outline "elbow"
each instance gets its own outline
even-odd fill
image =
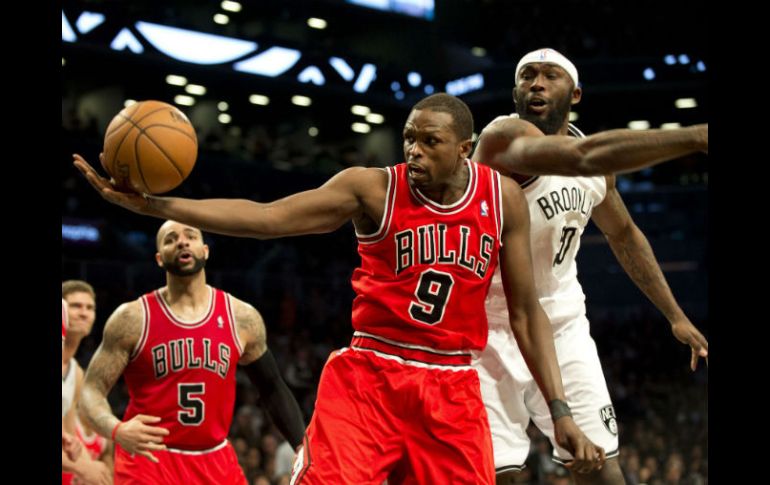
[[[606,165],[606,162],[600,158],[589,154],[581,153],[575,157],[573,162],[570,164],[572,172],[571,175],[576,176],[590,176],[609,175],[602,167]]]
[[[529,324],[529,315],[523,309],[513,310],[509,310],[509,322],[512,330],[517,340],[527,338],[527,332]]]

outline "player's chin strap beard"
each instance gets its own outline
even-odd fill
[[[192,267],[188,269],[184,269],[180,267],[181,266],[174,261],[163,261],[163,268],[168,272],[176,276],[184,277],[189,276],[196,274],[205,268],[206,262],[206,258],[199,258],[195,256],[191,256],[196,263]]]

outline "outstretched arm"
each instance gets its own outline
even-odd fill
[[[266,344],[266,331],[262,317],[254,307],[233,297],[233,304],[237,328],[244,346],[244,352],[238,364],[245,366],[245,370],[251,381],[259,389],[260,400],[267,410],[278,428],[295,450],[301,444],[304,436],[305,426],[300,408],[296,400],[282,378],[272,354]]]
[[[527,202],[518,184],[503,176],[503,245],[500,259],[502,279],[506,297],[511,327],[523,356],[551,411],[557,442],[572,453],[575,460],[570,466],[582,474],[601,467],[605,460],[604,450],[590,441],[575,424],[567,405],[554,343],[552,327],[538,300],[535,290],[530,244],[530,223]]]
[[[192,225],[204,231],[227,235],[263,239],[297,235],[331,232],[349,220],[363,213],[365,200],[378,184],[385,186],[385,173],[378,169],[355,167],[344,170],[316,189],[298,193],[270,203],[260,203],[243,199],[211,199],[199,200],[171,197],[162,197],[117,191],[109,181],[101,176],[79,155],[74,155],[76,167],[80,170],[91,184],[106,200],[138,213]]]
[[[613,129],[582,138],[563,136],[544,136],[529,122],[514,118],[503,118],[494,121],[481,132],[478,150],[482,149],[478,161],[489,164],[503,173],[516,173],[528,175],[560,175],[575,176],[604,175],[634,171],[699,151],[708,152],[708,123],[674,130],[653,129],[647,130]],[[489,148],[483,147],[486,137]],[[513,141],[505,146],[506,139]]]
[[[113,439],[123,447],[126,451],[144,456],[157,463],[158,461],[150,451],[167,449],[162,443],[164,436],[169,434],[167,429],[146,424],[159,422],[161,418],[149,416],[138,415],[123,424],[112,412],[107,397],[114,384],[123,372],[128,362],[130,354],[140,338],[143,318],[140,301],[134,301],[120,306],[110,317],[105,326],[102,343],[97,350],[87,368],[80,404],[81,418],[102,436]]]
[[[672,332],[678,340],[691,347],[691,369],[695,371],[699,357],[708,358],[708,343],[705,338],[690,321],[677,303],[664,276],[647,238],[633,221],[615,186],[615,177],[607,177],[607,194],[604,201],[594,208],[592,218],[606,238],[619,263],[636,285],[664,315],[671,325]]]

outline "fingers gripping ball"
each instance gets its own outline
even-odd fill
[[[109,124],[104,139],[102,166],[114,180],[118,187],[141,193],[159,194],[172,190],[183,182],[193,169],[197,156],[197,138],[194,128],[185,114],[172,105],[159,101],[149,100],[135,103],[120,111]]]

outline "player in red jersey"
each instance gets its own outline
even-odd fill
[[[65,465],[65,461],[76,461],[82,452],[82,445],[74,436],[66,432],[62,426],[62,463],[63,469],[71,470],[71,467]],[[62,378],[65,377],[64,359],[66,355],[64,351],[64,344],[66,336],[66,332],[68,325],[68,318],[67,305],[66,301],[62,298],[62,365]],[[62,418],[69,409],[69,401],[62,400]]]
[[[83,382],[83,370],[75,358],[77,352],[83,339],[91,333],[96,317],[96,296],[93,287],[87,282],[80,280],[67,280],[62,283],[62,299],[67,302],[68,327],[63,352],[62,406],[65,407],[65,402],[69,403],[68,410],[63,417],[63,429],[85,444],[78,434],[77,409]],[[93,458],[92,453],[82,453],[76,461],[63,460],[62,484],[70,484],[75,476],[80,482],[91,484],[112,484],[112,460],[101,461]]]
[[[103,463],[111,470],[107,476],[107,483],[112,483],[112,469],[114,449],[111,441],[87,428],[76,416],[75,421],[75,437],[81,445],[84,452],[93,463]],[[63,472],[62,475],[62,485],[68,485],[74,483],[95,483],[92,481],[84,480],[81,476],[75,481],[75,474]]]
[[[67,305],[66,300],[62,299],[62,323],[61,327],[62,333],[62,345],[64,345],[66,335],[66,331],[68,324]]]
[[[266,204],[232,199],[195,200],[120,193],[77,155],[75,164],[105,199],[141,214],[184,220],[217,233],[261,239],[332,231],[352,218],[357,233],[362,263],[351,280],[357,295],[353,305],[354,336],[350,347],[334,352],[326,364],[318,387],[318,398],[305,443],[293,471],[292,484],[380,484],[386,477],[391,485],[421,483],[494,484],[491,439],[476,372],[470,367],[471,351],[485,347],[487,330],[484,301],[499,255],[509,296],[510,322],[544,395],[550,400],[560,441],[576,454],[575,469],[588,472],[604,463],[603,450],[587,440],[572,420],[565,402],[549,323],[535,296],[530,252],[528,209],[518,186],[488,168],[469,161],[473,120],[467,105],[457,98],[440,92],[415,104],[403,129],[405,163],[386,169],[356,167],[344,170],[321,187]]]
[[[261,400],[283,434],[296,449],[302,441],[304,425],[298,404],[281,378],[273,357],[267,348],[264,322],[254,307],[206,284],[204,267],[210,252],[199,229],[173,221],[166,221],[157,233],[157,264],[166,270],[167,285],[120,306],[107,321],[102,342],[87,369],[81,405],[90,424],[101,436],[111,436],[116,443],[115,484],[168,483],[189,485],[204,484],[245,484],[246,480],[227,437],[234,409],[236,364],[246,365],[245,370],[260,392]],[[125,377],[131,399],[122,422],[112,414],[106,396],[121,374]]]

